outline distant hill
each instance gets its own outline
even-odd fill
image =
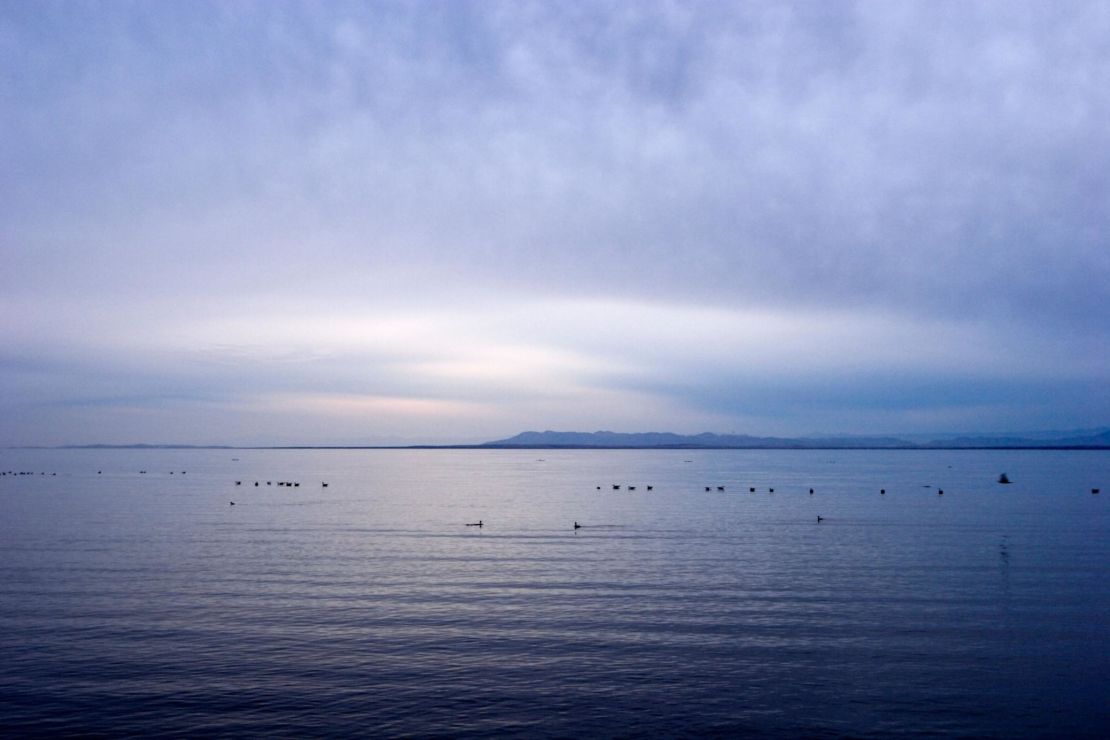
[[[651,448],[687,449],[774,448],[796,449],[815,448],[898,448],[916,446],[904,440],[888,437],[789,438],[707,433],[688,435],[655,432],[641,433],[624,433],[601,431],[589,433],[582,432],[528,431],[507,439],[484,443],[484,447]]]
[[[897,437],[875,436],[800,437],[796,438],[704,433],[691,436],[665,432],[625,433],[606,431],[589,432],[527,431],[510,438],[488,442],[478,446],[493,448],[597,448],[718,449],[877,449],[1046,448],[1110,448],[1110,429],[1086,436],[1063,436],[1056,439],[969,435],[923,442],[913,442]]]
[[[919,445],[923,447],[938,448],[1096,448],[1110,448],[1110,429],[1099,432],[1077,436],[1066,433],[1059,437],[1052,438],[1038,437],[1034,438],[988,435],[968,435],[937,440]]]
[[[883,436],[851,436],[764,437],[747,435],[706,433],[687,435],[665,432],[624,433],[608,431],[584,432],[526,431],[509,438],[477,444],[375,445],[362,444],[300,445],[270,445],[102,444],[64,445],[58,449],[125,449],[146,450],[169,449],[430,449],[434,448],[467,449],[497,448],[638,449],[1007,449],[1110,449],[1110,428],[1047,432],[1029,432],[1023,435],[1009,435],[996,433],[915,435],[905,437]]]

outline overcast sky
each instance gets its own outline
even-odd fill
[[[1110,4],[1104,2],[491,2],[0,2],[0,444],[129,443],[354,443],[479,441],[536,429],[804,434],[1073,429],[1110,424]]]

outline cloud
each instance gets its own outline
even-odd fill
[[[488,405],[501,392],[506,425],[530,412],[613,427],[570,399],[592,397],[599,415],[644,424],[632,408],[667,409],[674,423],[754,423],[789,430],[805,422],[805,406],[840,405],[834,424],[853,429],[852,412],[883,406],[893,429],[923,408],[981,409],[1023,427],[1051,416],[1083,427],[1103,422],[1098,387],[1110,378],[1101,350],[1110,338],[1107,200],[1110,12],[1100,3],[584,3],[192,3],[176,5],[9,4],[0,9],[0,237],[4,404],[140,396],[232,405],[251,389],[277,397],[334,393]],[[1036,399],[1057,390],[1071,412],[1048,414]],[[760,404],[725,390],[732,382],[765,389]],[[555,401],[528,395],[527,387],[543,386]],[[4,430],[10,440],[24,436],[23,421]]]

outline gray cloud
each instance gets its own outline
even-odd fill
[[[434,309],[480,320],[541,301],[657,306],[688,322],[698,310],[862,317],[875,313],[957,334],[968,320],[1015,353],[975,372],[983,384],[960,380],[958,354],[944,354],[941,381],[972,390],[947,397],[966,408],[979,396],[1006,407],[1006,423],[1019,424],[1021,404],[1051,392],[1053,364],[1077,426],[1103,423],[1082,407],[1110,377],[1100,353],[1110,339],[1108,215],[1110,13],[1101,3],[460,3],[6,4],[0,7],[0,234],[3,335],[20,362],[2,368],[5,397],[28,399],[26,362],[57,357],[67,380],[39,384],[42,399],[107,398],[83,363],[145,398],[239,399],[248,385],[274,392],[373,392],[408,397],[493,399],[465,382],[419,378],[408,347],[303,345],[316,359],[297,365],[256,362],[227,345],[222,365],[177,366],[172,358],[142,352],[146,339],[193,322],[210,328],[187,335],[192,350],[226,342],[212,322],[221,315],[249,316],[262,327],[283,308],[321,316],[395,316]],[[628,367],[562,376],[613,393],[651,376],[650,392],[692,410],[743,411],[722,400],[716,376],[677,356],[681,341],[645,333],[623,349]],[[900,398],[931,384],[900,385],[896,365],[876,358],[886,392],[871,396],[847,379],[827,396],[850,408],[885,404],[896,427]],[[573,337],[545,316],[534,343],[621,365],[585,328]],[[1011,377],[1030,351],[1043,369],[1034,387]],[[1022,390],[999,400],[987,391],[991,381]],[[820,392],[806,390],[803,403],[821,404]],[[743,362],[720,359],[726,376]],[[475,346],[507,340],[483,333]]]

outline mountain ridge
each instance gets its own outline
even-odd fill
[[[708,432],[687,435],[670,432],[556,431],[525,431],[508,438],[484,442],[445,444],[369,444],[354,442],[347,444],[160,444],[144,443],[122,444],[77,444],[53,446],[29,445],[4,448],[9,449],[124,449],[147,450],[172,449],[514,449],[541,448],[592,449],[1110,449],[1110,426],[1101,428],[1052,432],[1000,433],[951,433],[896,435],[811,435],[796,437],[759,436],[743,434],[719,434]]]
[[[668,432],[649,432],[627,433],[607,431],[586,432],[526,431],[509,438],[484,443],[477,446],[487,448],[602,448],[663,449],[962,449],[966,448],[1033,449],[1074,448],[1110,449],[1110,428],[1094,434],[1083,436],[1063,436],[1057,439],[1032,439],[1020,436],[968,435],[937,439],[926,442],[913,442],[899,437],[882,435],[864,436],[764,437],[739,434],[716,434],[708,432],[691,435],[684,435]]]

